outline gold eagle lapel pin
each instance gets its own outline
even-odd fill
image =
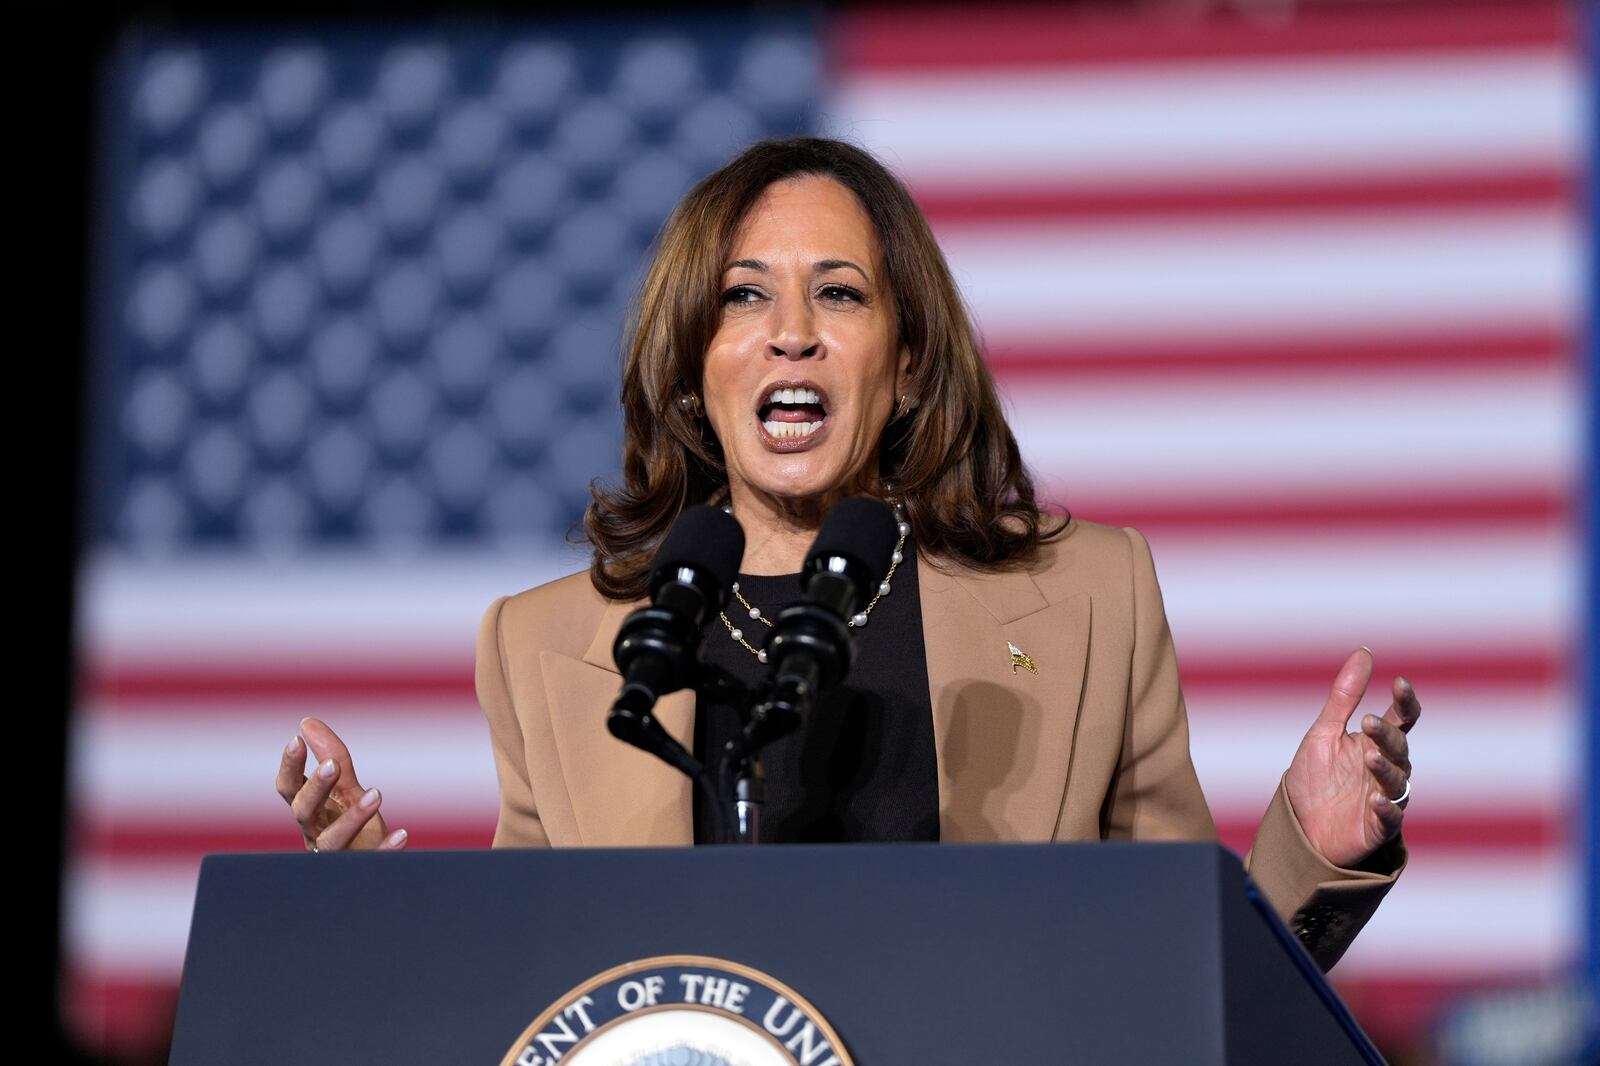
[[[1031,673],[1037,674],[1038,670],[1033,660],[1013,643],[1008,641],[1008,647],[1011,657],[1012,672],[1016,675],[1018,666],[1025,668]]]

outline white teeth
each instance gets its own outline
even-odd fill
[[[763,422],[763,426],[769,435],[777,439],[791,439],[808,437],[816,433],[824,423],[820,420],[802,423],[781,422],[770,420]]]
[[[774,388],[766,401],[773,404],[810,404],[821,405],[820,396],[815,390],[807,388]]]
[[[783,440],[805,439],[815,434],[823,426],[823,421],[795,422],[772,420],[762,422],[765,431],[774,439]],[[795,405],[806,404],[821,406],[821,399],[816,390],[809,388],[778,387],[771,390],[766,403],[771,404]]]

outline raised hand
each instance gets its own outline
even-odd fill
[[[1291,763],[1285,782],[1290,802],[1308,840],[1330,864],[1354,868],[1399,832],[1405,811],[1396,801],[1406,795],[1412,769],[1407,734],[1420,716],[1420,703],[1408,680],[1397,676],[1392,683],[1393,700],[1382,716],[1364,715],[1359,732],[1347,732],[1348,722],[1362,700],[1374,670],[1371,651],[1363,646],[1352,653],[1342,666],[1323,709],[1303,739]]]
[[[407,834],[403,828],[390,833],[379,810],[383,798],[377,789],[364,789],[357,778],[349,750],[333,730],[315,717],[307,717],[300,722],[304,742],[298,734],[285,747],[276,780],[277,793],[288,803],[302,831],[307,850],[315,852],[340,849],[397,850],[406,846]],[[304,774],[307,745],[318,760],[316,768],[309,778]]]

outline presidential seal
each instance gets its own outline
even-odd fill
[[[580,984],[543,1012],[521,1035],[502,1060],[501,1066],[758,1066],[854,1066],[836,1033],[813,1007],[790,988],[760,972],[740,964],[708,957],[680,955],[652,958],[624,964]]]

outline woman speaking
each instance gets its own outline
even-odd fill
[[[593,554],[590,570],[493,602],[478,635],[476,688],[491,731],[501,798],[495,846],[684,845],[711,840],[712,818],[684,775],[608,734],[604,714],[621,684],[610,650],[624,618],[645,599],[651,557],[679,513],[695,502],[730,507],[747,540],[727,611],[706,623],[701,657],[749,685],[762,676],[771,618],[801,598],[800,567],[826,513],[844,497],[872,496],[896,508],[900,536],[877,596],[850,621],[856,648],[850,675],[766,753],[765,841],[1039,841],[1216,839],[1216,831],[1191,762],[1179,671],[1148,544],[1137,530],[1042,514],[950,270],[923,216],[903,185],[867,152],[836,140],[798,138],[757,143],[692,189],[663,227],[628,326],[622,387],[625,429],[622,484],[596,489],[584,523]],[[1346,731],[1374,670],[1365,647],[1350,654],[1267,807],[1246,866],[1324,968],[1335,962],[1398,875],[1406,858],[1399,834],[1411,774],[1406,734],[1421,712],[1414,690],[1397,677],[1388,710]],[[324,723],[307,718],[301,728],[320,765],[308,780],[299,736],[286,748],[276,783],[312,849],[404,847],[405,830],[388,831],[377,791],[360,785],[347,749]],[[703,761],[741,727],[737,709],[685,690],[661,699],[655,716]]]

